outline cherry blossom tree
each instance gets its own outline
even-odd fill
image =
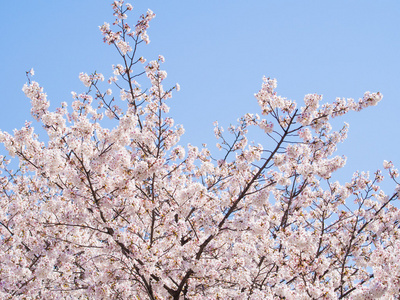
[[[32,79],[33,71],[27,72],[28,81],[22,89],[31,102],[33,118],[42,124],[48,136],[45,142],[40,140],[30,122],[12,134],[0,131],[0,139],[9,154],[1,157],[0,226],[0,294],[2,299],[372,299],[394,299],[400,296],[399,229],[400,212],[396,205],[399,188],[386,195],[377,184],[384,179],[380,171],[372,174],[356,172],[351,180],[343,184],[331,179],[334,172],[345,165],[346,159],[335,155],[336,145],[346,139],[347,125],[336,132],[329,123],[331,119],[375,105],[383,98],[380,93],[366,92],[359,101],[340,99],[321,105],[322,97],[315,94],[305,95],[303,107],[275,93],[276,80],[264,77],[260,91],[254,95],[260,107],[259,114],[246,114],[225,131],[215,122],[215,133],[220,151],[213,154],[206,148],[178,145],[184,129],[168,117],[168,102],[179,85],[167,89],[163,85],[167,73],[161,69],[164,57],[149,62],[137,54],[138,49],[149,42],[147,30],[154,13],[148,10],[132,28],[125,19],[133,6],[115,0],[112,6],[116,22],[100,26],[105,42],[115,48],[120,60],[107,83],[101,73],[78,75],[87,91],[73,94],[70,108],[65,102],[53,112],[42,87]],[[397,185],[398,172],[391,162],[384,161],[384,170]],[[265,146],[247,139],[250,130],[255,132]]]

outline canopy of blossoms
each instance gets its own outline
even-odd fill
[[[359,100],[339,99],[323,104],[321,95],[311,94],[304,96],[304,107],[276,94],[276,79],[263,78],[261,89],[254,95],[260,109],[258,114],[246,114],[226,131],[215,122],[215,133],[220,151],[213,154],[205,147],[183,146],[178,143],[185,130],[168,116],[168,102],[179,85],[167,89],[163,86],[167,73],[161,68],[164,58],[148,61],[137,53],[139,48],[150,42],[146,31],[155,14],[149,9],[132,28],[126,21],[132,5],[115,0],[112,5],[116,22],[99,26],[105,42],[116,49],[120,62],[113,67],[113,76],[107,80],[99,73],[78,75],[87,91],[80,93],[72,92],[72,101],[52,111],[43,88],[32,79],[33,71],[27,72],[28,81],[22,89],[32,103],[31,116],[42,125],[48,136],[41,142],[30,122],[12,134],[0,131],[0,141],[9,153],[0,157],[0,298],[5,299],[376,299],[397,299],[400,295],[400,259],[398,189],[386,195],[378,185],[384,178],[380,171],[371,174],[356,172],[351,181],[343,184],[331,179],[334,172],[345,165],[345,157],[335,155],[336,145],[346,139],[347,125],[336,132],[329,123],[331,119],[375,105],[383,98],[380,93],[366,92]],[[397,185],[398,172],[391,162],[384,161],[385,172]],[[248,141],[248,131],[258,132],[258,141]]]

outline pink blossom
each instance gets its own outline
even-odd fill
[[[92,81],[90,77],[85,73],[80,73],[79,78],[83,84],[87,87],[90,87],[92,83]]]
[[[132,51],[132,49],[127,42],[120,40],[116,43],[117,46],[120,50],[123,55],[126,55],[126,53]]]

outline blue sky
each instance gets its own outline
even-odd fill
[[[150,8],[157,14],[151,23],[149,32],[151,43],[143,49],[143,54],[149,61],[161,54],[166,58],[164,68],[168,73],[167,84],[173,85],[178,81],[182,88],[170,102],[171,112],[177,123],[183,124],[186,130],[182,143],[215,145],[212,123],[217,120],[223,125],[228,125],[246,112],[259,113],[258,106],[253,95],[260,89],[263,75],[278,79],[278,94],[300,102],[307,93],[323,94],[325,101],[333,101],[336,97],[359,98],[366,91],[381,92],[385,97],[377,106],[358,113],[352,113],[334,122],[338,126],[347,121],[350,125],[349,139],[339,147],[338,154],[345,154],[348,158],[347,166],[340,174],[342,180],[348,179],[355,170],[375,170],[382,167],[382,160],[391,160],[400,167],[398,130],[400,126],[400,100],[398,95],[400,79],[400,1],[343,0],[329,1],[280,1],[258,0],[247,1],[223,0],[185,1],[141,0],[131,2],[135,8],[127,21],[134,25],[138,16]],[[63,101],[71,102],[71,91],[82,92],[86,90],[77,77],[80,72],[102,72],[107,78],[111,73],[111,65],[121,62],[112,48],[103,43],[98,25],[113,21],[110,1],[89,0],[49,1],[41,0],[25,1],[5,1],[0,12],[2,39],[0,50],[0,88],[2,92],[0,116],[0,128],[9,132],[24,125],[25,120],[30,120],[30,103],[21,90],[26,81],[25,72],[34,67],[36,74],[34,79],[44,87],[53,108]],[[261,136],[256,142],[264,143]]]

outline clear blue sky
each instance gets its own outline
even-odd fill
[[[157,14],[149,30],[151,44],[145,48],[144,56],[149,60],[157,58],[160,53],[167,59],[164,67],[168,73],[168,84],[180,83],[181,91],[175,94],[170,106],[176,122],[184,125],[186,134],[182,142],[198,145],[202,143],[215,144],[212,122],[218,120],[225,126],[247,112],[259,113],[253,94],[260,89],[262,76],[278,78],[278,94],[301,101],[307,93],[323,94],[326,101],[331,101],[338,97],[360,98],[365,91],[379,91],[385,96],[381,103],[360,113],[351,113],[334,124],[350,123],[349,139],[339,148],[339,153],[348,156],[348,163],[341,176],[349,177],[356,169],[373,171],[382,167],[383,159],[392,160],[400,167],[399,147],[400,109],[400,1],[349,0],[319,1],[220,0],[189,1],[141,0],[131,2],[135,9],[128,19],[133,26],[138,16],[150,8]],[[111,64],[119,64],[119,58],[110,47],[104,44],[98,28],[104,21],[113,22],[111,1],[87,0],[51,1],[39,0],[23,1],[3,1],[1,8],[0,88],[2,92],[0,116],[0,128],[7,131],[22,127],[26,119],[30,119],[30,106],[21,89],[26,80],[24,72],[33,67],[36,73],[34,79],[44,87],[53,108],[63,101],[71,101],[71,91],[81,92],[86,90],[77,77],[80,72],[102,72],[107,78],[111,73]]]

